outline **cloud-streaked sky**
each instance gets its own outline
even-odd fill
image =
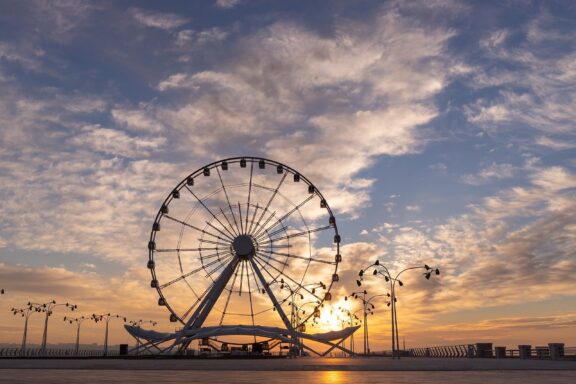
[[[398,303],[402,334],[408,346],[489,340],[502,344],[561,342],[576,345],[576,4],[569,1],[305,1],[226,0],[185,2],[54,0],[26,2],[2,1],[0,10],[0,286],[8,291],[0,300],[0,342],[18,342],[22,323],[11,317],[9,307],[53,299],[78,302],[82,313],[121,311],[132,317],[156,318],[168,330],[167,312],[156,306],[157,294],[149,288],[146,247],[151,224],[162,200],[181,179],[204,164],[223,158],[246,155],[267,157],[292,166],[316,184],[337,214],[343,244],[341,280],[332,292],[339,298],[354,289],[358,269],[378,258],[395,269],[425,262],[442,267],[443,274],[431,282],[409,274]],[[388,312],[381,310],[372,318],[373,349],[388,348]],[[52,342],[74,340],[71,329],[54,325]],[[100,341],[100,329],[94,325],[87,326],[86,340]],[[382,282],[368,279],[368,289],[375,294],[384,292]],[[32,339],[40,334],[40,317],[31,319]],[[114,341],[128,340],[118,329]]]

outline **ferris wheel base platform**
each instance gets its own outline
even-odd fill
[[[341,346],[342,342],[352,335],[361,326],[348,327],[340,330],[321,333],[310,334],[301,332],[291,332],[285,328],[265,326],[235,325],[211,326],[194,329],[190,328],[174,333],[166,333],[149,330],[143,328],[130,325],[125,325],[126,331],[139,342],[138,352],[146,351],[153,354],[163,354],[171,351],[180,345],[186,345],[194,340],[224,336],[255,336],[278,340],[283,342],[300,344],[302,348],[319,355],[324,355],[330,352],[334,349],[338,349],[349,354],[353,355],[353,352]],[[305,345],[300,342],[303,339],[323,344],[330,346],[327,351],[320,353]],[[168,345],[166,348],[160,345]]]

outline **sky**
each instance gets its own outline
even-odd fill
[[[445,345],[486,341],[509,346],[555,342],[576,346],[576,21],[576,4],[570,1],[301,1],[227,0],[186,2],[61,0],[24,2],[4,0],[0,2],[0,278],[0,343],[20,342],[23,321],[11,315],[10,308],[53,299],[79,304],[78,315],[113,312],[133,318],[158,320],[157,329],[172,330],[166,309],[157,306],[157,293],[150,288],[147,245],[152,223],[164,198],[185,176],[213,161],[236,156],[261,156],[289,165],[310,179],[323,193],[338,220],[343,260],[339,267],[340,281],[332,287],[334,307],[355,289],[358,271],[377,259],[392,270],[425,263],[441,268],[441,274],[428,281],[417,272],[406,272],[398,300],[400,338],[409,346]],[[389,312],[382,301],[369,319],[371,350],[389,349]],[[74,328],[58,320],[67,313],[59,308],[51,324],[49,342],[74,342]],[[102,326],[85,323],[82,342],[102,342]],[[30,317],[30,343],[38,343],[43,328],[40,315]],[[371,295],[387,293],[383,281],[367,276],[364,286]],[[129,341],[119,322],[113,325],[111,343]]]

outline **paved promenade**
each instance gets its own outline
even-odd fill
[[[210,359],[58,359],[0,359],[0,369],[51,369],[100,370],[152,370],[251,371],[492,371],[525,370],[567,370],[576,371],[576,361],[525,360],[513,359],[423,358],[404,358],[399,361],[381,357],[361,358],[315,358],[310,357],[295,359],[225,359],[220,360]]]

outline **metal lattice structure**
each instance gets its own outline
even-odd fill
[[[171,352],[175,347],[182,351],[206,329],[217,330],[210,335],[230,335],[232,325],[238,333],[279,339],[284,337],[302,348],[300,339],[307,336],[300,333],[303,324],[313,316],[318,316],[323,302],[331,300],[330,288],[338,279],[338,265],[342,259],[340,253],[340,238],[335,218],[325,198],[312,182],[295,170],[279,162],[257,157],[237,157],[214,162],[199,169],[186,177],[171,191],[162,204],[154,220],[148,246],[149,256],[148,267],[151,273],[151,287],[158,291],[158,305],[168,308],[170,321],[181,324],[182,329],[174,334],[159,334],[127,326],[132,335],[147,340],[143,345],[150,351]],[[293,311],[298,301],[315,303],[314,309],[296,321],[285,313]],[[263,333],[260,321],[269,322],[279,318],[284,330],[278,335]],[[169,341],[173,344],[161,349],[158,345]]]

